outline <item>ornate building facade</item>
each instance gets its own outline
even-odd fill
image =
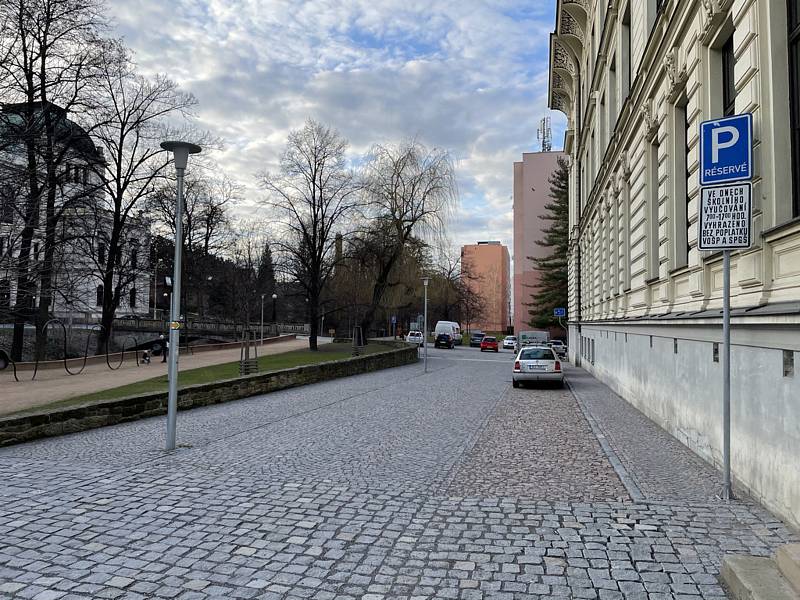
[[[792,523],[800,523],[800,299],[800,2],[777,0],[558,0],[555,32],[551,36],[549,103],[568,117],[564,148],[570,159],[570,351],[573,358],[708,461],[719,464],[722,459],[722,369],[720,361],[722,286],[722,253],[698,250],[699,126],[701,121],[750,112],[754,121],[753,245],[732,255],[732,466],[736,484]]]

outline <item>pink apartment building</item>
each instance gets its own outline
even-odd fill
[[[484,300],[484,309],[483,319],[469,325],[472,330],[478,329],[488,332],[505,332],[509,324],[510,278],[510,259],[508,248],[497,241],[485,241],[463,246],[461,252],[462,273],[469,273],[468,286]]]
[[[523,153],[523,160],[514,164],[513,211],[514,232],[513,251],[514,262],[513,277],[513,321],[515,333],[532,328],[527,324],[529,308],[525,304],[530,303],[534,285],[538,282],[539,275],[529,257],[545,257],[549,251],[535,243],[543,238],[542,229],[547,227],[548,223],[539,217],[547,212],[544,207],[551,201],[549,195],[550,189],[549,178],[556,169],[558,158],[567,156],[561,152]]]

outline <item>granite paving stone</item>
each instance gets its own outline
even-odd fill
[[[385,599],[468,599],[593,598],[613,600],[725,597],[717,578],[724,552],[770,553],[778,544],[797,539],[780,521],[752,502],[717,500],[718,473],[581,370],[567,372],[573,389],[511,389],[509,353],[487,358],[473,349],[432,351],[429,374],[414,365],[179,413],[179,450],[164,452],[164,419],[152,419],[0,449],[0,598],[136,598]],[[598,428],[606,437],[608,448],[596,438]]]

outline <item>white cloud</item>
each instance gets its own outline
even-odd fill
[[[144,73],[166,73],[199,98],[198,122],[225,140],[225,149],[215,155],[220,167],[246,187],[248,208],[254,205],[261,194],[254,176],[265,169],[274,168],[288,132],[310,116],[335,127],[351,142],[352,153],[364,153],[372,144],[416,137],[428,145],[450,149],[458,167],[462,206],[451,228],[451,239],[458,245],[482,239],[499,239],[510,245],[512,226],[511,202],[513,163],[525,151],[535,150],[537,121],[546,111],[548,34],[553,24],[553,2],[520,3],[516,0],[176,0],[168,3],[157,0],[114,0],[112,11],[120,33],[134,50]],[[554,114],[559,145],[563,122]]]

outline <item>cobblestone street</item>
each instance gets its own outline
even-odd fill
[[[511,389],[511,354],[487,356],[466,348],[431,352],[430,373],[424,375],[420,364],[179,413],[178,452],[163,452],[165,419],[146,420],[0,450],[0,597],[44,600],[102,598],[422,599],[432,598],[520,600],[538,598],[652,599],[725,598],[717,577],[724,552],[766,555],[776,546],[796,538],[771,514],[747,501],[721,502],[715,496],[720,482],[715,471],[582,371],[569,370],[571,389]]]

